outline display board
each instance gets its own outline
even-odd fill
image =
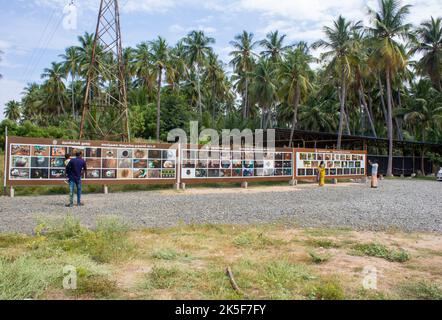
[[[257,178],[284,178],[290,180],[293,174],[293,149],[266,150],[260,149],[243,149],[239,150],[221,149],[182,149],[181,162],[181,179],[186,180],[211,179],[226,180],[236,180],[234,179],[251,180]]]
[[[6,185],[60,185],[66,183],[65,155],[70,154],[73,158],[78,150],[87,163],[88,169],[84,176],[85,184],[111,185],[116,184],[165,184],[248,181],[286,181],[298,179],[313,179],[317,176],[319,164],[324,161],[327,178],[346,178],[366,176],[367,154],[363,151],[355,151],[277,148],[270,150],[254,148],[234,149],[197,147],[193,148],[167,144],[153,144],[91,141],[59,140],[17,137],[7,137],[6,154]]]
[[[168,149],[168,145],[162,145],[132,144],[113,142],[55,140],[9,137],[8,156],[8,180],[11,185],[18,184],[47,184],[47,182],[62,182],[66,179],[65,164],[65,155],[69,154],[74,158],[77,151],[81,152],[88,169],[83,178],[85,182],[94,182],[98,184],[127,183],[139,182],[144,183],[150,181],[175,180],[177,172],[177,149]]]
[[[304,149],[296,149],[296,165],[295,176],[298,178],[315,178],[318,173],[318,168],[323,161],[326,169],[326,178],[332,178],[359,177],[366,175],[367,162],[367,154],[363,151],[348,151],[326,150]]]

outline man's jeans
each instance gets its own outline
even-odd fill
[[[73,206],[74,190],[76,186],[77,190],[77,204],[80,205],[81,203],[82,185],[81,180],[80,180],[77,182],[73,180],[69,180],[70,198],[70,205]]]

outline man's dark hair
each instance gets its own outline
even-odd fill
[[[65,155],[65,159],[70,159],[71,157],[72,156],[68,153],[66,154]]]
[[[77,151],[75,155],[77,156],[75,157],[81,157],[82,156],[82,152],[81,151]]]

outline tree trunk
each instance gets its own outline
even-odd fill
[[[382,109],[385,121],[385,123],[388,123],[388,116],[385,103],[384,94],[383,88],[381,80],[381,78],[379,75],[378,79],[378,83],[380,92],[380,96],[381,104]]]
[[[157,142],[160,142],[160,129],[161,109],[161,92],[162,72],[162,68],[160,65],[158,72],[158,79],[157,98],[157,130],[156,134]]]
[[[362,104],[366,113],[368,117],[372,133],[375,138],[377,138],[376,130],[374,124],[372,116],[368,107],[367,102],[365,98],[365,93],[364,95],[362,83],[360,83],[360,87],[358,91]]]
[[[341,86],[340,103],[340,112],[339,125],[338,132],[337,149],[341,149],[342,141],[342,135],[344,122],[345,110],[345,99],[346,95],[345,80],[345,72],[343,68],[342,67],[341,82]]]
[[[300,87],[299,82],[297,82],[295,95],[294,100],[293,112],[294,112],[292,123],[292,127],[290,137],[289,147],[292,147],[294,132],[296,130],[297,126],[297,118],[298,108],[300,100],[301,91]]]
[[[72,76],[72,90],[71,88],[72,92],[72,113],[74,121],[76,119],[75,110],[75,100],[74,87],[75,77],[73,73]]]
[[[202,121],[202,107],[201,96],[200,79],[200,71],[199,64],[197,64],[197,86],[198,104],[198,110],[200,118],[200,121]]]
[[[388,142],[388,157],[387,176],[393,176],[393,128],[392,105],[392,98],[391,81],[391,77],[390,70],[388,67],[386,71],[387,94],[387,120]]]
[[[243,118],[246,119],[248,118],[248,79],[246,75],[245,82],[245,90],[244,103]]]

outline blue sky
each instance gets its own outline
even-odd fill
[[[277,29],[287,34],[289,43],[301,40],[312,42],[321,37],[321,29],[340,14],[352,19],[363,20],[368,25],[367,7],[377,8],[377,0],[207,0],[203,1],[191,0],[120,0],[123,41],[124,46],[133,46],[142,41],[150,40],[160,35],[166,38],[171,45],[194,29],[200,29],[216,39],[215,50],[226,63],[229,59],[230,43],[234,36],[244,30],[253,32],[258,40],[263,38],[267,32]],[[5,53],[0,64],[0,73],[4,75],[0,82],[0,119],[2,119],[4,103],[12,99],[20,99],[20,93],[27,82],[40,81],[41,72],[52,61],[56,61],[66,47],[77,44],[77,37],[86,31],[94,32],[99,0],[73,0],[78,14],[76,30],[69,30],[63,27],[63,10],[72,0],[1,0],[0,7],[2,17],[0,21],[0,49]],[[404,0],[403,4],[413,4],[409,21],[417,24],[433,15],[442,15],[442,0]]]

